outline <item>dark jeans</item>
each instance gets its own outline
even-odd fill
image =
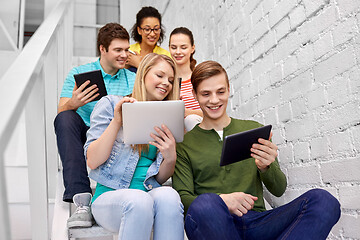
[[[190,206],[185,219],[185,229],[189,240],[197,239],[216,240],[223,240],[258,239],[264,240],[269,239],[288,239],[319,240],[326,239],[330,231],[340,217],[340,205],[336,198],[326,191],[321,189],[315,189],[309,191],[287,204],[271,210],[263,212],[250,211],[242,217],[231,215],[225,203],[218,195],[210,193],[199,195]]]
[[[63,197],[63,200],[67,202],[73,202],[72,197],[78,193],[91,192],[90,183],[87,170],[83,147],[86,141],[86,133],[89,128],[75,111],[70,110],[68,111],[64,111],[58,114],[54,121],[55,131],[57,138],[58,151],[63,165],[63,178],[65,189]]]

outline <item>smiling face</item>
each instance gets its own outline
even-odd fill
[[[128,40],[120,39],[117,38],[112,40],[108,48],[108,50],[106,50],[104,46],[100,45],[100,62],[105,72],[111,75],[113,75],[120,69],[125,67],[125,64],[129,54],[128,49],[129,51],[129,42]]]
[[[170,40],[169,49],[172,57],[178,65],[190,64],[190,59],[191,55],[195,50],[195,46],[191,44],[189,36],[179,33],[180,34],[175,34],[171,36]]]
[[[144,44],[154,47],[157,43],[160,37],[160,36],[159,28],[161,32],[161,27],[159,19],[154,17],[148,17],[143,19],[141,24],[140,27],[136,28],[140,36],[141,34],[142,39],[141,43]],[[147,33],[149,30],[150,28],[150,32],[148,33]]]
[[[149,71],[146,75],[144,81],[145,81],[146,97],[146,101],[160,101],[164,99],[171,91],[173,87],[174,79],[174,72],[170,64],[163,60],[159,60],[159,62],[154,65]]]
[[[204,122],[210,123],[214,123],[218,124],[219,123],[228,121],[228,116],[226,110],[227,105],[229,96],[229,89],[225,74],[221,73],[216,75],[215,75],[204,80],[197,86],[196,93],[193,90],[193,93],[201,108],[203,112],[204,118]]]

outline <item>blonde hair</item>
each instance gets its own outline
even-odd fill
[[[161,55],[154,53],[148,53],[142,60],[137,70],[133,91],[132,96],[134,98],[138,101],[146,101],[147,97],[145,83],[145,78],[148,72],[157,64],[161,61],[165,61],[170,65],[174,72],[174,81],[172,84],[172,89],[169,93],[163,100],[180,100],[180,84],[177,75],[176,65],[173,59],[165,55]],[[133,150],[134,149],[138,150],[140,156],[142,150],[148,150],[148,144],[138,144],[133,146]]]

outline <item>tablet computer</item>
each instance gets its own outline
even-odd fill
[[[161,127],[163,123],[169,128],[177,142],[182,142],[184,135],[184,110],[185,112],[184,102],[179,100],[174,100],[170,101],[145,101],[130,103],[124,103],[122,106],[123,136],[124,144],[147,144],[155,139],[150,137],[150,133],[153,133],[157,135],[157,133],[154,129],[155,126]]]
[[[272,126],[268,125],[262,127],[226,136],[225,137],[223,143],[222,153],[220,162],[220,166],[224,166],[230,164],[246,159],[251,158],[251,153],[250,149],[254,143],[258,143],[258,139],[261,138],[265,139],[269,139],[270,134]]]
[[[101,99],[102,97],[107,95],[107,93],[103,78],[101,71],[102,70],[93,70],[95,71],[91,71],[78,74],[74,74],[74,76],[77,87],[80,87],[85,81],[90,80],[90,84],[87,85],[84,90],[89,87],[95,84],[97,85],[99,96],[94,99],[93,101],[97,101]]]

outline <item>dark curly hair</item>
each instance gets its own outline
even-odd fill
[[[140,27],[144,19],[144,18],[153,17],[158,19],[159,21],[161,30],[160,35],[158,42],[161,44],[165,37],[165,31],[163,25],[162,27],[161,19],[162,19],[161,15],[156,8],[149,6],[145,7],[144,7],[137,13],[136,18],[136,22],[132,28],[131,31],[131,36],[133,40],[139,43],[141,43],[142,39],[142,36],[138,33],[137,28],[138,27]]]
[[[177,27],[179,28],[175,28],[171,33],[169,38],[171,39],[171,36],[177,34],[183,34],[188,36],[192,47],[193,45],[194,47],[194,40],[192,32],[187,28],[185,27]],[[190,67],[191,71],[193,71],[197,62],[193,57],[193,56],[195,53],[195,51],[191,54],[190,59]],[[169,46],[170,44],[170,39],[169,41]]]
[[[108,52],[109,45],[110,45],[112,40],[115,39],[121,39],[128,40],[128,42],[130,38],[129,34],[125,28],[121,25],[117,23],[108,23],[105,25],[99,30],[97,38],[97,52],[98,56],[100,55],[100,51],[99,49],[101,44]]]

